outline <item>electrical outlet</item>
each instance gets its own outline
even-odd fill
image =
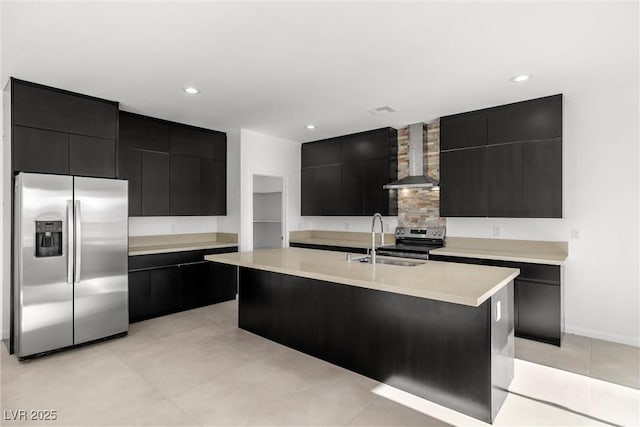
[[[571,239],[574,240],[579,240],[581,235],[580,229],[578,228],[571,228]]]
[[[501,233],[501,229],[500,226],[494,226],[493,229],[493,237],[500,237]]]

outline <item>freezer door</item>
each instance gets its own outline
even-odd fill
[[[73,185],[72,177],[66,176],[21,173],[16,178],[15,194],[14,237],[14,268],[15,348],[18,356],[23,357],[73,345],[73,282],[72,278],[73,258],[69,256],[73,249],[70,245],[69,233],[74,231],[69,226],[73,223],[72,212]]]
[[[127,181],[95,178],[74,177],[74,200],[76,242],[75,249],[74,326],[74,345],[127,331],[128,327],[128,191]]]

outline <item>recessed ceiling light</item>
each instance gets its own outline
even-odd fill
[[[197,94],[201,92],[197,89],[193,87],[186,87],[185,89],[184,87],[184,92],[188,93],[189,94]]]
[[[529,77],[531,76],[527,75],[521,74],[523,75],[518,75],[511,78],[511,81],[514,82],[522,82],[526,81],[531,78]]]
[[[310,130],[312,130],[316,128],[316,126],[312,124],[308,124],[307,126],[306,124],[306,128]]]

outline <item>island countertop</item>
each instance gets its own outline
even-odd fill
[[[344,253],[302,248],[283,248],[281,249],[261,249],[256,251],[210,255],[205,256],[205,260],[226,264],[291,275],[388,292],[477,307],[520,274],[518,269],[431,261],[410,260],[422,263],[416,266],[399,266],[383,264],[373,265],[356,261],[346,261]]]

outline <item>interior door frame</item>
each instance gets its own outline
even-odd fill
[[[259,177],[280,178],[282,182],[281,213],[281,247],[284,248],[288,247],[289,243],[289,238],[286,232],[288,216],[286,207],[288,206],[288,184],[286,175],[265,171],[252,169],[251,172],[251,198],[250,196],[251,204],[249,211],[251,214],[251,221],[252,227],[251,231],[253,234],[253,205],[254,183],[255,177]],[[252,238],[252,249],[253,251],[254,243]]]

